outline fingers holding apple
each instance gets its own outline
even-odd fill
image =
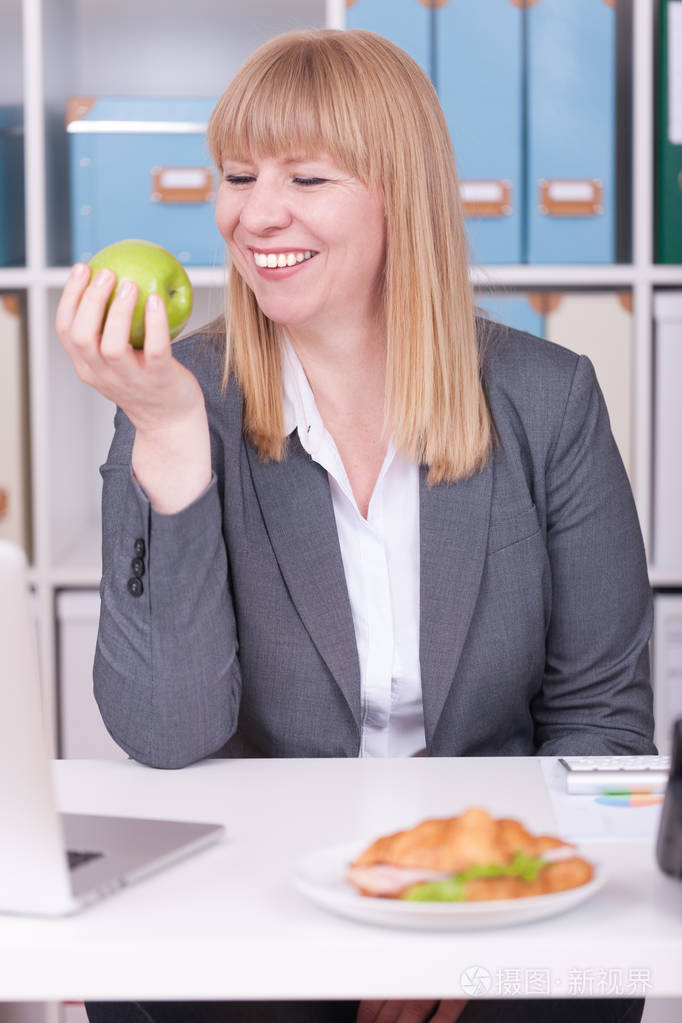
[[[126,279],[118,282],[118,286],[107,302],[105,319],[99,342],[98,355],[107,362],[122,364],[133,360],[137,354],[131,347],[129,342],[133,313],[139,299],[139,289],[134,281]],[[110,270],[99,272],[111,274]],[[170,349],[170,339],[166,342]]]
[[[133,281],[137,286],[137,299],[132,312],[129,336],[129,342],[133,348],[140,349],[144,347],[146,323],[145,312],[148,298],[153,295],[160,296],[166,311],[169,335],[172,341],[179,335],[191,314],[193,302],[192,287],[184,267],[171,253],[157,244],[138,239],[125,239],[104,248],[90,260],[89,265],[95,277],[100,270],[109,269],[117,276],[117,285],[106,307],[107,313],[126,281]]]
[[[90,268],[84,264],[74,265],[61,297],[56,318],[57,333],[81,380],[123,409],[137,428],[158,429],[194,416],[204,405],[201,389],[193,373],[172,356],[171,340],[179,334],[191,311],[192,299],[191,287],[184,270],[171,255],[158,246],[138,241],[110,246],[94,257]],[[136,253],[136,258],[120,259],[122,245],[124,254]],[[163,256],[160,271],[154,262],[159,252]],[[144,261],[152,253],[152,264]]]
[[[110,303],[116,280],[114,273],[106,269],[100,270],[91,282],[89,268],[84,264],[76,264],[72,269],[61,297],[56,316],[56,328],[63,345],[81,379],[95,387],[100,373],[103,353],[102,341],[106,335],[108,341],[115,333],[115,321],[121,318],[120,299],[116,300],[115,309],[105,323],[105,311]],[[123,326],[122,343],[131,356],[135,354],[128,344],[129,323]]]
[[[58,308],[56,322],[58,332],[68,349],[73,348],[79,356],[90,360],[97,355],[97,343],[101,333],[105,312],[111,298],[116,279],[112,272],[104,269],[98,272],[91,281],[88,267],[83,264],[76,264],[73,268],[63,292]]]
[[[147,298],[143,311],[144,320],[142,333],[144,344],[142,349],[136,350],[131,345],[130,340],[133,318],[140,301],[139,288],[135,281],[123,279],[108,305],[108,311],[101,336],[98,353],[105,362],[111,365],[116,364],[120,371],[127,367],[131,373],[134,366],[155,364],[158,368],[159,359],[171,359],[171,341],[166,310],[163,300],[157,295],[151,295]]]
[[[167,308],[161,296],[154,294],[147,297],[144,315],[144,348],[143,353],[147,363],[157,363],[162,359],[170,357],[170,340],[172,336],[169,325]]]
[[[70,340],[76,315],[82,299],[90,281],[90,271],[87,265],[83,263],[77,263],[72,268],[59,301],[56,317],[56,329],[61,340],[67,347]]]

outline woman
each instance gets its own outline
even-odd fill
[[[234,78],[213,113],[207,135],[221,178],[215,214],[232,262],[225,322],[170,345],[163,304],[148,300],[144,352],[136,352],[126,343],[137,289],[122,287],[103,321],[115,276],[103,270],[90,284],[87,267],[75,266],[57,311],[58,333],[80,376],[119,406],[104,478],[102,608],[95,665],[95,693],[110,734],[132,757],[156,767],[180,767],[205,756],[361,756],[649,753],[653,728],[647,654],[652,610],[643,547],[631,493],[591,364],[562,348],[475,317],[453,153],[443,115],[429,79],[407,55],[382,37],[363,31],[312,30],[280,36],[257,50]],[[91,1019],[353,1019],[374,1021],[573,1018],[567,1003],[367,1003],[285,1006],[89,1007]],[[641,1002],[581,1003],[581,1019],[634,1021],[641,1016]]]

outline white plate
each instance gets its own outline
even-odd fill
[[[605,882],[606,874],[604,867],[591,861],[594,869],[593,879],[580,887],[557,893],[515,899],[478,902],[421,902],[363,896],[345,879],[346,867],[367,846],[355,843],[321,850],[308,854],[298,863],[293,882],[299,891],[319,906],[343,916],[368,923],[398,927],[424,929],[477,929],[521,924],[568,910],[594,895]]]

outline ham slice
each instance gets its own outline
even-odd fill
[[[576,856],[576,851],[575,846],[567,844],[561,844],[552,848],[546,849],[540,854],[540,858],[544,861],[551,863],[555,862],[559,862],[571,859]]]
[[[395,898],[412,886],[421,883],[444,880],[452,876],[452,872],[447,872],[432,870],[425,868],[406,868],[385,864],[351,865],[347,873],[347,880],[357,887],[363,895],[378,897]]]

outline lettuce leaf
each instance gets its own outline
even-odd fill
[[[399,897],[413,901],[466,901],[466,882],[480,878],[507,876],[517,876],[526,881],[533,881],[548,864],[539,857],[527,856],[520,852],[516,852],[510,864],[490,864],[474,865],[443,881],[420,883],[409,888]]]

